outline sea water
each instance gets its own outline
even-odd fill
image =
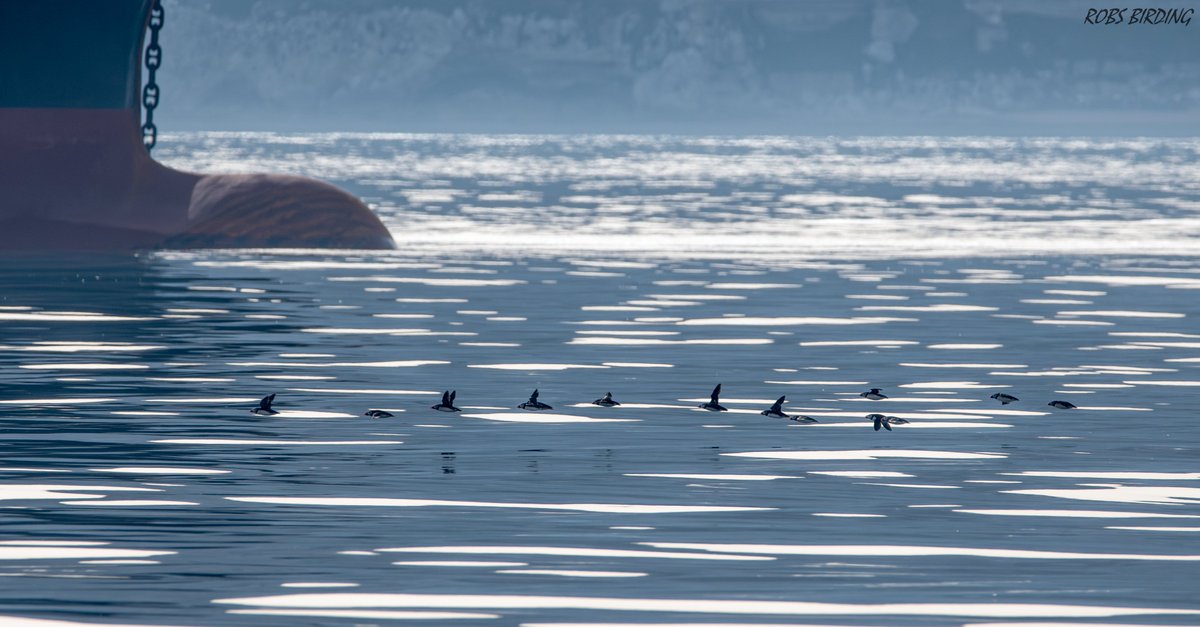
[[[0,269],[0,623],[219,625],[479,624],[484,625],[1000,625],[1021,624],[1190,625],[1200,623],[1200,424],[1195,413],[1200,385],[1199,141],[1191,140],[729,138],[192,134],[169,137],[155,155],[172,166],[208,171],[284,171],[323,177],[366,197],[400,243],[397,251],[161,251],[130,257],[9,257]],[[759,414],[782,395],[786,412],[816,418],[809,426]],[[891,431],[874,431],[869,412],[906,418]],[[697,409],[719,382],[726,413]],[[460,414],[429,409],[453,388]],[[535,388],[552,411],[519,411]],[[248,412],[274,392],[276,416]],[[622,405],[610,409],[590,404],[607,391]],[[858,395],[873,386],[890,398],[873,402]],[[1021,400],[1004,406],[988,397],[1001,391]],[[379,421],[361,415],[370,408],[395,414]]]

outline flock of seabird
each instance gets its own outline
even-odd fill
[[[759,414],[775,418],[786,418],[801,424],[818,423],[816,419],[803,415],[789,415],[783,411],[783,405],[786,401],[786,396],[781,396],[768,408]],[[877,413],[866,414],[866,419],[872,421],[875,432],[881,429],[892,430],[892,425],[908,424],[909,420]],[[440,402],[430,407],[435,411],[448,412],[462,411],[454,405],[457,390],[448,390],[443,392]],[[711,393],[709,401],[698,405],[699,409],[716,412],[728,411],[720,402],[721,384],[717,384]],[[529,411],[551,410],[553,407],[538,400],[539,390],[535,389],[526,402],[519,404],[517,408]],[[274,415],[280,413],[271,407],[276,395],[273,393],[260,400],[259,406],[251,409],[250,413],[258,415]],[[605,407],[619,406],[621,404],[614,400],[610,391],[602,397],[591,402],[595,405]],[[878,387],[858,395],[869,400],[881,400],[889,398]],[[996,393],[989,397],[1005,405],[1018,401],[1017,397],[1004,393]],[[378,409],[369,409],[363,415],[376,419],[394,417],[391,413]],[[1076,409],[1075,405],[1067,401],[1055,400],[1047,404],[1057,409]]]

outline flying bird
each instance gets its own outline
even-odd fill
[[[786,418],[804,424],[818,423],[818,421],[808,416],[800,415],[789,415],[783,412],[782,406],[786,401],[786,396],[782,396],[768,409],[759,413],[762,415],[777,418]]]
[[[1006,405],[1013,402],[1019,401],[1019,398],[1005,393],[997,393],[990,396],[993,399],[999,401],[1002,405]]]
[[[868,392],[864,392],[859,394],[860,397],[866,398],[872,400],[878,400],[887,399],[888,397],[882,393],[879,388],[871,388]]]
[[[387,418],[393,417],[392,413],[382,410],[374,409],[370,409],[363,414],[364,416],[368,416],[374,419]]]
[[[892,416],[887,416],[882,414],[874,413],[866,416],[867,420],[872,420],[874,424],[874,430],[878,432],[881,428],[891,431],[892,429],[890,425],[894,424],[898,425],[903,424],[908,424],[908,421],[904,419]]]
[[[698,408],[716,412],[727,411],[727,409],[719,404],[719,397],[721,389],[721,384],[717,384],[713,390],[710,397],[710,401],[697,406],[700,407]]]
[[[787,418],[791,417],[782,411],[782,406],[786,400],[786,396],[780,396],[770,408],[759,413],[762,415],[775,418]]]
[[[1078,407],[1070,402],[1058,400],[1054,400],[1047,405],[1059,409],[1075,409]]]
[[[250,413],[258,415],[275,415],[279,413],[271,408],[276,395],[273,393],[259,400],[259,406],[250,410]]]
[[[539,392],[536,388],[528,400],[528,401],[519,405],[518,408],[526,410],[535,411],[547,410],[554,409],[550,405],[543,403],[538,400]]]
[[[454,391],[444,391],[440,402],[430,407],[436,411],[449,412],[457,412],[462,411],[453,405],[456,395],[456,390]]]

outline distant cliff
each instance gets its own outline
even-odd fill
[[[167,0],[162,119],[165,128],[247,128],[523,131],[643,131],[848,133],[1195,133],[1194,117],[1200,109],[1200,25],[1108,26],[1084,24],[1088,2],[1021,0],[912,1],[890,0],[283,0]],[[1192,6],[1171,0],[1157,6]]]

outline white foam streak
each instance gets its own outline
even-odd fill
[[[648,573],[623,571],[597,571],[575,570],[533,569],[503,569],[494,571],[499,574],[517,574],[540,575],[585,578],[619,578],[640,577],[647,576]]]
[[[1200,472],[1134,472],[1112,471],[1085,472],[1077,471],[1023,471],[1011,473],[999,473],[1003,475],[1016,476],[1051,477],[1095,479],[1134,480],[1200,480]]]
[[[332,610],[310,609],[245,609],[229,610],[229,614],[260,616],[279,616],[333,618],[374,620],[456,620],[493,619],[501,617],[495,614],[460,612],[415,611],[375,610]]]
[[[387,440],[347,440],[343,441],[327,440],[253,439],[219,438],[176,438],[170,439],[151,440],[151,443],[166,444],[232,445],[237,446],[336,446],[377,445],[395,445],[402,444],[402,441]]]
[[[903,340],[845,340],[841,341],[814,341],[800,342],[798,346],[807,347],[846,346],[901,346],[918,345],[920,342]]]
[[[144,467],[140,466],[136,467],[129,467],[90,468],[94,472],[134,474],[155,475],[205,475],[228,474],[232,471],[226,470],[199,468],[165,467]]]
[[[1169,312],[1132,311],[1116,310],[1106,310],[1084,311],[1062,311],[1058,312],[1058,316],[1085,316],[1108,317],[1147,318],[1183,318],[1186,314]]]
[[[700,318],[688,319],[675,323],[682,326],[791,326],[814,325],[855,325],[882,324],[894,322],[917,322],[917,319],[909,318],[877,317],[850,317],[846,318],[826,317],[745,317]]]
[[[0,405],[38,405],[53,406],[76,405],[115,402],[116,398],[103,398],[91,397],[89,398],[28,399],[12,399],[0,400]]]
[[[762,451],[756,452],[722,453],[726,456],[768,459],[809,460],[849,460],[906,459],[988,460],[1006,458],[1007,454],[995,453],[976,453],[926,450],[886,449],[868,449],[864,450],[787,451]]]
[[[527,281],[510,279],[457,279],[418,277],[331,277],[326,280],[338,282],[374,282],[393,283],[416,284],[439,287],[477,287],[500,286],[512,286],[525,284]]]
[[[150,317],[117,316],[90,312],[26,312],[0,311],[0,320],[63,322],[113,322],[154,320]]]
[[[21,501],[26,500],[96,499],[104,497],[99,494],[89,494],[89,492],[159,492],[160,490],[149,488],[137,488],[133,487],[55,484],[0,484],[0,501],[9,500]]]
[[[1053,497],[1065,499],[1140,504],[1191,505],[1200,504],[1200,488],[1160,486],[1115,486],[1095,489],[1064,489],[1060,490],[1046,489],[1012,490],[1006,493]]]
[[[911,603],[865,604],[751,600],[541,596],[523,595],[394,594],[325,593],[217,599],[214,603],[275,608],[428,608],[505,610],[542,609],[755,615],[902,616],[959,616],[1004,618],[1039,617],[1108,617],[1146,615],[1200,615],[1200,610],[1183,609],[1053,604],[987,603]]]
[[[174,555],[175,551],[161,551],[103,548],[66,547],[58,546],[0,546],[0,560],[85,559],[107,559],[142,558],[169,555]]]
[[[503,363],[501,364],[468,364],[469,368],[523,371],[563,371],[573,369],[604,369],[608,366],[598,365],[573,364],[533,363]]]
[[[419,367],[429,365],[445,365],[451,362],[438,360],[397,360],[395,361],[360,362],[333,362],[329,363],[307,362],[230,362],[226,365],[241,367],[293,368],[297,367],[310,368],[355,367],[393,368],[410,367]]]
[[[87,501],[63,501],[62,504],[67,505],[89,506],[112,507],[151,507],[174,506],[194,506],[199,504],[195,502],[164,500],[91,500]]]
[[[1180,527],[1158,526],[1107,526],[1105,529],[1142,531],[1161,532],[1200,532],[1200,527]]]
[[[474,418],[493,421],[519,423],[556,424],[579,423],[637,422],[641,420],[624,418],[593,418],[584,416],[543,412],[534,412],[525,411],[521,412],[506,412],[461,414],[465,418]]]
[[[955,512],[983,515],[1002,516],[1033,517],[1097,518],[1102,519],[1149,518],[1184,518],[1191,519],[1200,518],[1200,515],[1170,514],[1143,512],[1091,510],[1030,509],[956,509]]]
[[[1045,277],[1045,280],[1075,283],[1098,283],[1115,287],[1122,286],[1190,286],[1195,285],[1200,286],[1200,280],[1181,277],[1148,276],[1128,275],[1062,275]]]
[[[668,340],[656,338],[612,337],[581,337],[570,340],[567,344],[572,345],[615,346],[656,346],[679,345],[765,345],[775,343],[771,338],[702,338],[682,340]]]
[[[1200,555],[1160,555],[1070,552],[981,548],[902,545],[783,545],[644,542],[638,544],[663,549],[725,552],[741,554],[852,556],[883,557],[921,557],[944,556],[1020,559],[1130,560],[1147,561],[1200,561]]]
[[[787,475],[760,475],[738,474],[681,474],[659,473],[625,473],[624,476],[637,477],[668,478],[701,480],[724,481],[767,481],[779,479],[796,479],[802,477]]]
[[[742,561],[764,561],[776,559],[768,556],[682,552],[654,551],[639,549],[601,549],[577,547],[542,546],[417,546],[375,549],[379,552],[452,554],[485,555],[538,555],[572,557],[674,559],[691,560]]]
[[[229,501],[281,505],[354,507],[463,507],[576,511],[598,513],[637,514],[658,514],[749,511],[764,511],[777,509],[760,507],[657,505],[606,503],[525,503],[415,499],[332,497],[327,498],[311,497],[225,497]]]
[[[496,568],[519,567],[527,566],[528,564],[524,562],[492,561],[468,560],[412,560],[408,561],[396,561],[392,562],[393,565],[404,566],[417,566],[478,568]]]
[[[118,342],[86,342],[41,341],[25,346],[0,346],[0,349],[8,351],[60,353],[98,352],[139,352],[167,348],[163,345],[137,344]]]
[[[807,471],[807,474],[826,475],[831,476],[853,478],[898,478],[913,477],[913,475],[905,473],[890,471],[876,471],[855,470],[851,471]]]

